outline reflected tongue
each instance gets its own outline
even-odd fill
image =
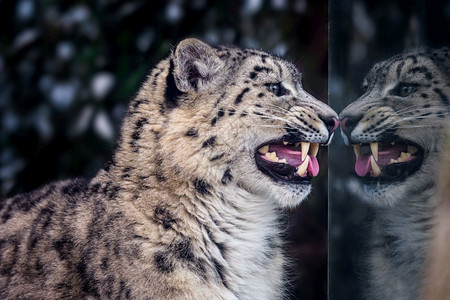
[[[368,155],[360,155],[357,159],[355,165],[355,171],[357,174],[357,175],[362,177],[366,176],[369,172],[371,168],[370,165],[370,154],[366,154]]]
[[[308,171],[313,177],[318,175],[319,171],[319,165],[316,157],[309,155],[310,160],[309,161],[308,167]]]
[[[402,145],[395,145],[378,152],[378,157],[377,166],[382,167],[388,165],[391,159],[397,159],[400,155],[402,151],[406,151],[406,146]],[[355,171],[357,175],[363,177],[367,175],[371,171],[370,158],[371,154],[366,154],[364,155],[360,155],[357,159],[355,165]]]

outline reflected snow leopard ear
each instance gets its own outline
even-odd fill
[[[179,90],[183,92],[204,90],[219,83],[222,76],[220,76],[222,70],[225,64],[217,55],[213,48],[197,39],[190,38],[182,41],[178,44],[173,54],[175,68],[174,72],[175,82]]]

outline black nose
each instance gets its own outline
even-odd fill
[[[330,134],[334,131],[335,131],[339,124],[339,122],[337,118],[333,116],[325,116],[319,115],[319,117],[324,123],[326,127]]]
[[[339,122],[341,128],[345,134],[349,136],[356,126],[361,119],[362,119],[363,115],[357,115],[355,116],[350,116],[342,118]]]

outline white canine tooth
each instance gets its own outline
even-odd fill
[[[361,144],[354,144],[353,147],[354,152],[356,156],[357,159],[360,155],[361,151]]]
[[[264,154],[268,153],[269,149],[269,147],[270,146],[266,145],[264,146],[260,148],[259,148],[258,152],[262,154]]]
[[[372,152],[373,158],[374,156],[375,161],[378,161],[378,142],[373,142],[375,143],[370,143],[370,147]]]
[[[311,155],[315,157],[317,156],[319,149],[319,144],[317,143],[312,143],[311,146]]]
[[[278,162],[282,163],[287,164],[287,160],[284,158],[278,161]]]
[[[265,155],[266,157],[267,158],[271,161],[276,162],[280,161],[279,160],[279,159],[276,154],[276,152],[269,152]]]
[[[287,141],[283,141],[283,144],[286,145],[289,143]]]
[[[391,164],[398,163],[398,160],[394,159],[391,158],[388,164]]]
[[[413,154],[417,153],[418,149],[414,146],[412,146],[408,145],[407,148],[407,152],[411,154]]]
[[[373,175],[376,177],[377,177],[381,174],[381,170],[379,166],[377,164],[373,155],[370,158],[371,167]]]
[[[308,154],[310,146],[310,143],[306,142],[301,142],[301,151],[302,161],[304,161]]]
[[[308,165],[309,161],[309,156],[307,156],[305,160],[304,160],[300,166],[298,166],[297,170],[297,174],[300,176],[303,176],[307,170]]]

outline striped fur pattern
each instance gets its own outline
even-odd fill
[[[121,135],[113,161],[90,180],[78,179],[51,184],[31,193],[16,196],[0,203],[0,299],[281,299],[285,293],[285,260],[279,228],[280,208],[295,206],[311,191],[309,184],[293,185],[276,182],[259,171],[254,162],[255,149],[263,143],[290,134],[309,142],[326,143],[330,137],[326,126],[319,116],[337,116],[330,108],[305,92],[301,85],[301,75],[291,63],[261,51],[223,47],[213,48],[195,39],[188,39],[181,42],[169,57],[156,66],[131,102],[121,130]],[[276,95],[267,88],[273,82],[283,88],[283,94]]]
[[[422,49],[395,56],[385,61],[376,64],[368,74],[363,84],[365,91],[364,95],[344,109],[340,115],[341,119],[354,120],[349,129],[344,130],[344,139],[349,144],[397,141],[410,141],[423,150],[423,160],[418,170],[405,178],[395,181],[380,181],[369,183],[355,182],[355,193],[361,198],[374,206],[375,215],[370,238],[367,258],[368,278],[364,285],[367,299],[418,299],[424,270],[424,262],[434,222],[433,213],[436,205],[435,192],[435,181],[438,176],[440,167],[440,158],[443,152],[445,134],[448,130],[450,121],[450,71],[449,48],[445,47],[440,49]]]

